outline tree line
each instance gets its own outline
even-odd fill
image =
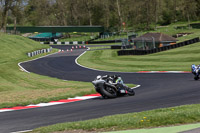
[[[157,25],[165,25],[179,21],[186,21],[189,23],[195,20],[200,20],[200,0],[0,0],[0,28],[5,30],[7,25],[11,25],[32,26],[62,26],[97,25],[103,25],[106,29],[115,30],[119,30],[126,26],[136,29],[143,29],[147,30],[156,28]]]

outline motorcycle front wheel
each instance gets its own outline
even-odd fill
[[[197,80],[200,78],[197,76],[195,76],[194,79]]]
[[[117,93],[115,89],[111,87],[106,86],[103,88],[101,88],[101,94],[103,94],[103,97],[112,98],[116,98],[117,97]]]
[[[128,91],[128,95],[130,96],[134,96],[135,95],[135,91],[131,89]]]

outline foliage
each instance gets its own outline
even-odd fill
[[[191,21],[200,19],[200,15],[199,0],[145,0],[141,1],[135,0],[78,0],[0,0],[0,10],[1,24],[1,28],[4,28],[6,24],[28,25],[37,26],[46,26],[57,25],[61,26],[74,25],[102,25],[109,29],[113,29],[124,30],[124,28],[130,27],[134,30],[140,28],[148,30],[154,28],[156,28],[158,24],[164,25],[179,21],[188,21],[189,24]],[[121,24],[125,21],[125,25]],[[6,20],[9,18],[9,21]]]

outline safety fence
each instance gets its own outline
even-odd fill
[[[55,44],[59,45],[63,44],[67,45],[72,44],[86,44],[85,41],[75,41],[71,42],[39,42],[42,44]]]
[[[189,25],[192,27],[193,28],[200,29],[200,23],[194,23]]]
[[[0,32],[14,35],[20,35],[20,31],[13,30],[9,30],[3,31],[5,30],[0,30]]]
[[[85,43],[88,44],[98,44],[111,43],[115,43],[122,42],[122,40],[106,40],[104,41],[89,41]]]
[[[57,45],[66,44],[98,44],[113,43],[118,43],[123,42],[122,38],[121,40],[113,40],[99,41],[95,41],[91,40],[87,41],[79,41],[65,42],[57,42],[53,41],[55,42],[48,41],[44,42],[39,42],[42,44],[59,44]],[[132,40],[129,41],[132,42]]]
[[[122,50],[118,51],[118,55],[120,56],[121,55],[143,55],[155,53],[168,50],[184,46],[189,45],[194,43],[199,42],[199,37],[196,38],[182,42],[171,45],[158,48],[156,48],[149,50]]]
[[[51,48],[37,50],[32,52],[27,53],[28,57],[32,57],[38,55],[38,54],[47,53],[52,51],[52,47],[49,47]]]
[[[133,48],[133,45],[115,45],[111,46],[111,49],[128,49]]]
[[[123,42],[120,40],[110,40],[106,41],[79,41],[65,42],[48,42],[50,41],[44,42],[39,42],[42,44],[59,44],[57,45],[66,44],[101,44],[108,43],[112,43]]]

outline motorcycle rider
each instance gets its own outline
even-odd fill
[[[196,72],[197,66],[194,64],[192,64],[191,69],[192,69],[192,73],[195,74]]]
[[[134,90],[125,85],[121,77],[117,75],[114,75],[110,77],[113,77],[113,81],[115,81],[112,83],[115,83],[117,88],[118,88],[119,91],[124,90],[126,90],[126,93],[130,94],[134,94],[133,93]]]
[[[192,64],[191,69],[192,69],[192,73],[195,75],[194,79],[197,80],[199,79],[200,69],[200,65],[197,65],[197,66],[194,64]]]
[[[128,88],[123,82],[122,78],[118,75],[114,75],[110,76],[111,75],[99,76],[101,75],[97,76],[97,79],[101,79],[100,78],[104,79],[108,82],[112,84],[116,84],[117,89],[122,90],[120,89],[124,89],[124,87]]]

